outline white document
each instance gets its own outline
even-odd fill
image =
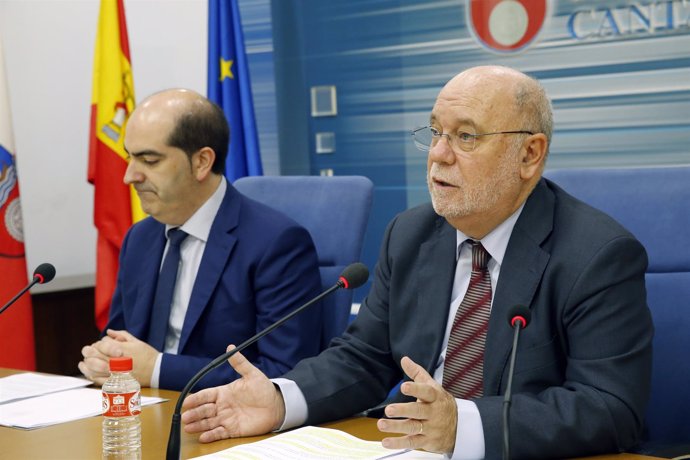
[[[52,425],[102,414],[102,394],[101,389],[79,388],[16,401],[0,405],[0,425],[17,428],[30,429]],[[141,407],[165,401],[166,400],[162,398],[141,396]]]
[[[362,440],[340,430],[308,426],[252,443],[237,446],[212,454],[196,458],[206,460],[292,460],[375,460],[388,458],[425,459],[442,459],[441,455],[418,451],[394,450],[383,448],[380,442]]]
[[[24,373],[14,374],[6,377],[0,378],[0,404],[15,400],[38,396],[49,393],[88,386],[93,383],[86,379],[65,376],[51,375],[46,375],[28,372]]]

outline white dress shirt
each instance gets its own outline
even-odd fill
[[[458,413],[458,421],[455,446],[460,447],[453,452],[451,459],[458,460],[483,459],[485,454],[483,428],[479,412],[475,402],[456,398]],[[471,274],[471,245],[462,243],[469,238],[458,230],[456,234],[457,245],[460,249],[452,290],[451,301],[447,325],[442,344],[443,347],[433,375],[437,382],[442,383],[445,357],[451,328],[458,308],[468,288]],[[499,277],[501,265],[515,224],[524,207],[524,203],[519,209],[482,239],[481,243],[491,256],[488,265],[491,280],[492,294],[492,303]],[[281,390],[285,403],[285,419],[280,431],[301,425],[306,421],[308,413],[307,404],[303,394],[295,382],[284,378],[271,379]]]
[[[222,178],[216,190],[206,202],[179,228],[188,234],[180,246],[181,261],[174,290],[166,338],[163,353],[177,354],[183,325],[194,285],[211,228],[226,192],[227,186],[226,179]],[[152,374],[150,387],[158,388],[159,382],[162,353],[158,353]],[[169,242],[167,242],[162,259],[163,262],[168,249]],[[166,239],[168,230],[174,227],[166,224]]]

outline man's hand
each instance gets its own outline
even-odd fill
[[[227,385],[206,389],[187,397],[183,404],[182,420],[185,425],[184,430],[189,433],[201,433],[198,440],[204,443],[229,438],[264,434],[281,427],[285,417],[285,408],[282,395],[268,378],[238,352],[229,359],[230,364],[242,377]],[[228,351],[235,347],[230,344]]]
[[[457,407],[454,398],[420,366],[407,357],[402,357],[401,364],[404,371],[413,381],[403,383],[400,390],[403,394],[417,398],[416,402],[409,403],[393,404],[387,406],[385,412],[388,417],[403,418],[399,420],[387,419],[381,419],[376,423],[380,431],[391,433],[401,433],[406,436],[383,439],[382,443],[384,447],[394,449],[422,449],[432,452],[451,454],[454,450],[457,427]]]
[[[78,366],[80,371],[90,380],[101,386],[109,376],[109,358],[116,357],[129,356],[133,358],[133,374],[142,387],[149,387],[151,383],[151,378],[158,351],[146,343],[138,339],[128,332],[109,329],[105,337],[91,345],[83,347],[82,352],[84,359]]]
[[[133,374],[142,387],[150,387],[152,374],[159,351],[154,348],[147,343],[138,339],[130,333],[124,330],[115,330],[107,329],[107,335],[98,344],[99,348],[103,353],[112,356],[129,356],[133,358]]]
[[[103,353],[99,345],[101,341],[85,346],[82,349],[83,360],[78,363],[78,367],[81,373],[88,379],[98,385],[102,385],[109,376],[109,359],[111,356]],[[113,355],[117,357],[122,355]]]

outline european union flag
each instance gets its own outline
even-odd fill
[[[263,175],[248,68],[237,0],[209,0],[208,84],[208,97],[222,108],[230,125],[230,146],[226,164],[226,176],[231,183],[239,177],[259,175]]]

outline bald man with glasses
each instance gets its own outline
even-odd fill
[[[513,333],[507,322],[507,312],[516,304],[528,305],[533,319],[521,338],[512,390],[511,434],[513,459],[561,458],[618,452],[634,446],[640,434],[650,387],[652,324],[646,301],[644,275],[648,260],[643,246],[613,219],[579,201],[542,176],[552,134],[552,107],[541,84],[524,74],[506,67],[487,66],[468,69],[451,79],[439,93],[427,126],[412,132],[416,147],[428,152],[427,179],[432,202],[406,211],[392,219],[383,239],[373,285],[352,325],[319,356],[303,360],[282,378],[271,381],[238,354],[229,361],[243,378],[226,386],[207,389],[186,398],[183,417],[186,432],[199,433],[201,443],[229,437],[254,435],[305,424],[316,424],[349,416],[381,403],[400,378],[406,379],[378,425],[379,430],[397,435],[382,440],[384,447],[423,449],[462,459],[502,457],[502,409]]]

